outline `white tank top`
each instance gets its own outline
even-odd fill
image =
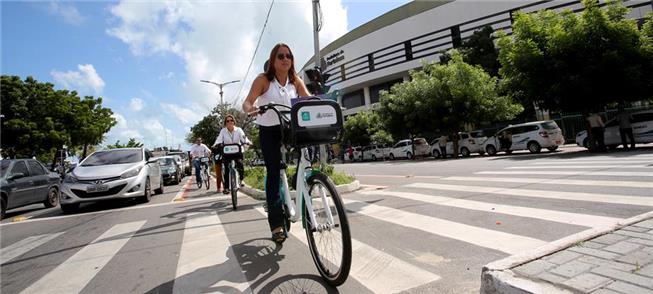
[[[293,83],[291,83],[287,77],[287,79],[284,87],[274,78],[270,83],[267,91],[258,97],[258,106],[262,106],[271,103],[281,104],[291,106],[291,98],[295,98],[298,97],[296,89]],[[263,126],[274,126],[280,124],[277,114],[272,110],[270,110],[265,113],[257,117],[256,124]]]

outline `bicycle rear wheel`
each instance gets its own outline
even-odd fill
[[[209,170],[205,168],[204,171],[203,179],[207,190],[211,189],[210,188],[210,177],[208,171]]]
[[[348,277],[351,265],[352,252],[351,243],[351,236],[348,222],[343,203],[332,181],[324,173],[315,173],[307,180],[313,213],[315,214],[316,228],[312,230],[310,221],[308,208],[304,204],[304,209],[305,215],[304,220],[310,251],[314,261],[321,276],[332,286],[338,286],[344,283]],[[329,225],[326,209],[329,209],[332,213],[334,224]],[[323,203],[322,198],[322,193],[326,193],[327,203]]]
[[[231,196],[233,209],[236,210],[237,208],[237,203],[238,179],[236,178],[236,174],[237,174],[234,169],[235,168],[230,168],[230,180]]]

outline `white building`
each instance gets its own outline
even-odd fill
[[[368,108],[379,101],[379,91],[389,89],[394,83],[407,80],[409,76],[408,71],[421,67],[422,60],[430,61],[439,60],[439,53],[458,46],[475,31],[489,24],[496,30],[504,30],[511,33],[512,15],[515,11],[532,12],[544,9],[571,9],[579,12],[583,7],[580,1],[490,0],[443,0],[441,1],[414,1],[393,10],[351,31],[323,48],[320,53],[322,65],[326,65],[325,73],[332,74],[326,84],[331,86],[331,91],[340,90],[338,101],[346,110],[342,113],[346,116]],[[625,0],[623,4],[633,9],[628,17],[641,20],[653,9],[653,0]],[[302,72],[314,67],[314,56],[302,67]]]

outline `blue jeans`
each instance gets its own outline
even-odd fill
[[[280,187],[280,177],[281,155],[280,149],[281,145],[281,132],[279,126],[273,126],[267,127],[263,126],[259,126],[259,138],[264,159],[266,168],[266,199],[268,210],[268,222],[271,230],[283,225],[282,197],[279,193]]]
[[[196,181],[199,182],[201,181],[200,173],[201,165],[201,161],[200,163],[199,159],[194,159],[193,162],[193,166],[195,167]]]

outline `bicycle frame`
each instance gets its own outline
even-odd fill
[[[320,227],[316,227],[315,214],[312,208],[312,204],[306,181],[307,171],[311,171],[311,164],[308,159],[308,152],[307,148],[301,148],[301,154],[297,171],[298,176],[296,178],[296,190],[298,193],[298,197],[293,201],[290,196],[288,182],[285,170],[281,169],[281,177],[284,190],[284,202],[289,209],[288,213],[292,222],[296,222],[300,216],[297,212],[297,207],[301,208],[303,203],[304,202],[309,212],[308,215],[310,221],[311,227],[304,229],[318,230],[316,231],[328,230],[334,227],[333,215],[329,206],[329,201],[324,191],[321,191],[321,200],[325,204],[328,223],[325,225]],[[302,216],[306,219],[306,214]]]

